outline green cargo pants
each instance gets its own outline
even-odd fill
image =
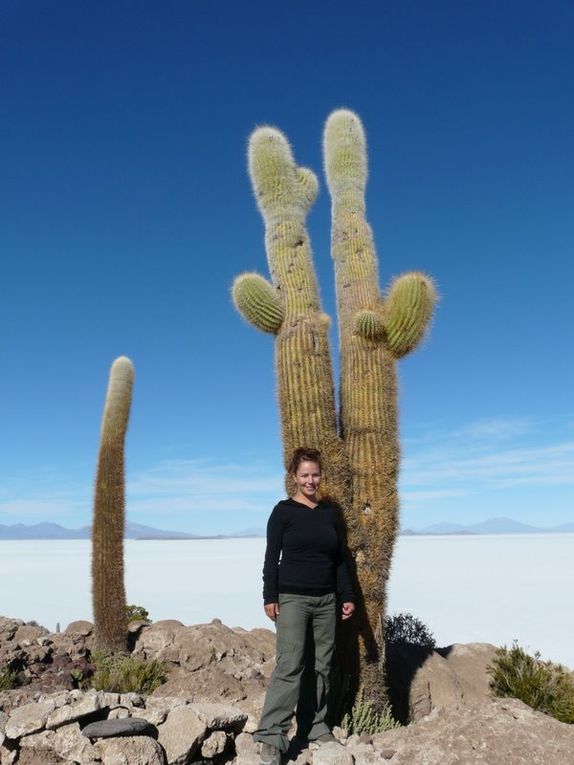
[[[255,740],[270,744],[285,752],[289,743],[287,736],[296,705],[297,709],[297,734],[312,741],[330,730],[326,723],[328,683],[334,646],[336,615],[335,593],[320,596],[279,594],[279,613],[276,624],[277,632],[277,644],[276,667],[271,677],[259,725],[253,736]]]

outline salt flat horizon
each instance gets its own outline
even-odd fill
[[[525,649],[574,669],[574,646],[569,636],[574,633],[574,610],[568,606],[565,582],[574,580],[574,534],[545,534],[405,536],[398,539],[389,584],[388,613],[411,612],[430,627],[439,645],[470,642],[486,642],[508,646],[516,639]],[[263,612],[261,570],[266,540],[260,538],[221,539],[125,540],[127,602],[145,606],[153,620],[177,619],[186,624],[206,623],[217,617],[230,627],[274,627]],[[90,580],[91,550],[90,540],[1,540],[0,545],[0,615],[38,622],[52,631],[78,619],[92,620]]]

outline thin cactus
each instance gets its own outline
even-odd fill
[[[124,446],[130,410],[134,372],[132,362],[127,357],[119,357],[112,363],[101,428],[101,434],[95,490],[92,536],[92,589],[96,647],[101,650],[112,651],[124,651],[127,646],[127,623],[124,572],[125,479],[124,474]]]

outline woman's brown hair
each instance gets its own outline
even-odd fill
[[[297,471],[301,463],[306,461],[317,463],[321,472],[322,472],[322,462],[321,453],[319,450],[305,447],[298,447],[293,453],[286,467],[289,474],[294,475]]]

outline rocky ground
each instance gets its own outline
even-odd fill
[[[257,746],[252,737],[274,661],[275,637],[272,631],[232,629],[215,620],[210,624],[186,626],[174,620],[131,625],[131,649],[135,655],[163,660],[170,667],[167,681],[149,696],[77,690],[77,678],[89,669],[89,653],[92,647],[92,624],[75,621],[62,633],[54,634],[37,625],[0,617],[0,667],[18,671],[22,687],[0,693],[0,765],[54,765],[61,762],[87,765],[183,765],[194,762],[209,765],[257,765]],[[287,760],[298,765],[379,765],[468,765],[566,765],[574,762],[574,728],[533,710],[516,700],[490,698],[486,669],[495,647],[485,644],[455,645],[434,651],[408,646],[393,649],[388,657],[395,714],[409,725],[382,734],[345,737],[345,731],[336,730],[340,744],[301,746],[294,739]],[[106,725],[117,726],[107,738]]]

